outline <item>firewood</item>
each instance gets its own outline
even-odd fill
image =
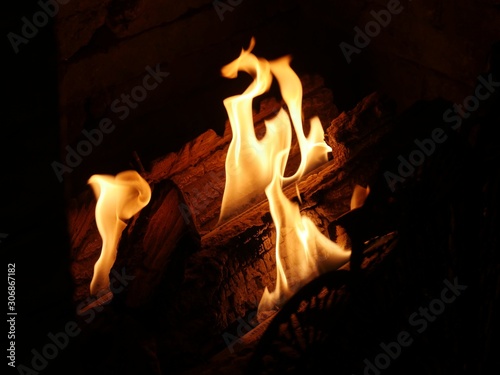
[[[232,136],[229,123],[226,121],[224,136],[218,136],[213,130],[209,130],[188,143],[177,153],[171,153],[153,162],[151,169],[146,178],[153,183],[165,179],[170,179],[175,182],[183,194],[186,204],[180,208],[183,212],[186,221],[193,221],[201,237],[211,231],[217,224],[219,217],[225,182],[225,159]],[[314,116],[318,116],[325,128],[338,113],[333,101],[333,96],[330,90],[326,89],[321,78],[317,76],[305,76],[301,78],[303,86],[303,108],[305,130],[308,130],[308,120]],[[283,107],[283,103],[271,98],[265,98],[259,102],[260,108],[254,114],[255,131],[258,138],[264,135],[265,131],[264,121],[274,116]],[[297,167],[300,157],[298,146],[294,138],[292,145],[287,168],[291,170]],[[251,202],[240,210],[243,211],[252,206]]]
[[[272,290],[276,281],[275,228],[269,213],[269,204],[263,195],[262,200],[239,215],[206,233],[201,234],[201,249],[190,256],[186,263],[185,274],[186,281],[182,283],[173,306],[182,306],[181,310],[173,307],[169,314],[175,316],[178,322],[175,335],[180,335],[189,341],[191,337],[197,337],[197,345],[204,345],[214,350],[224,344],[222,334],[229,325],[256,309],[264,288],[268,287]],[[341,134],[340,141],[332,140],[333,158],[324,165],[305,176],[298,184],[300,194],[302,214],[308,216],[325,235],[329,236],[329,224],[349,210],[352,193],[356,184],[368,185],[380,161],[374,154],[373,148],[389,132],[392,106],[389,99],[375,93],[367,97],[351,111],[340,116],[330,126],[347,127],[342,131],[331,131],[327,134]],[[284,188],[285,195],[297,201],[295,184]],[[191,327],[187,333],[184,325]],[[183,317],[189,316],[189,321]]]
[[[114,268],[118,269],[125,268],[133,279],[129,286],[119,298],[125,301],[127,306],[135,308],[148,305],[162,282],[166,279],[177,277],[179,272],[183,267],[182,258],[199,249],[199,238],[193,226],[185,221],[178,207],[183,204],[182,196],[177,187],[169,179],[152,185],[152,195],[151,202],[140,212],[134,225],[122,239],[118,249],[118,254]],[[189,250],[179,254],[179,246],[184,241],[185,246],[189,246]]]
[[[118,270],[124,267],[134,278],[125,291],[114,297],[114,301],[124,307],[148,311],[158,302],[164,308],[163,312],[175,323],[170,328],[172,337],[184,337],[185,341],[194,347],[205,346],[205,350],[216,350],[223,342],[221,332],[240,317],[256,309],[265,286],[272,289],[276,280],[275,229],[269,213],[269,203],[264,195],[238,215],[220,226],[216,226],[225,183],[225,156],[231,137],[229,126],[222,137],[209,130],[187,144],[177,153],[170,154],[154,163],[150,171],[143,174],[153,190],[151,201],[128,225],[121,240],[114,268]],[[312,89],[305,90],[304,103],[308,113],[319,113],[325,132],[325,139],[333,150],[331,160],[307,175],[296,185],[285,186],[284,192],[290,199],[297,200],[296,191],[300,192],[302,214],[308,216],[324,234],[328,236],[328,225],[348,210],[355,184],[368,184],[377,166],[378,160],[370,151],[388,131],[393,109],[388,99],[376,93],[368,96],[350,111],[339,115],[333,110],[331,93],[322,86],[322,82],[313,80]],[[74,259],[87,261],[74,264],[74,274],[81,288],[91,279],[93,263],[98,255],[101,241],[93,220],[93,200],[87,193],[70,209]],[[275,99],[261,102],[261,111],[255,114],[256,132],[263,132],[264,121],[282,107]],[[290,153],[292,166],[297,163],[298,149],[295,145]],[[173,341],[171,351],[180,350]],[[78,299],[85,295],[81,291]]]

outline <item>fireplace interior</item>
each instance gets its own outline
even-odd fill
[[[499,125],[500,39],[500,3],[496,1],[351,1],[199,1],[175,4],[157,0],[87,1],[60,3],[51,21],[13,55],[11,68],[19,73],[7,114],[13,124],[4,138],[15,144],[15,154],[5,154],[7,196],[0,232],[7,234],[0,244],[19,270],[17,291],[19,315],[16,364],[40,373],[189,375],[202,374],[478,374],[500,365],[493,349],[498,336],[499,292],[498,223],[499,157],[493,131]],[[280,82],[276,79],[247,102],[258,141],[272,133],[269,124],[283,113],[293,113],[292,102],[282,88],[298,80],[303,94],[299,106],[306,136],[313,134],[313,117],[320,122],[325,144],[331,149],[326,158],[295,181],[281,185],[281,193],[317,231],[316,244],[334,243],[349,251],[344,261],[332,261],[333,254],[319,250],[314,254],[316,273],[304,278],[290,277],[287,284],[292,292],[271,309],[262,309],[261,297],[280,283],[280,263],[291,276],[302,263],[275,253],[293,230],[285,224],[279,228],[267,190],[251,196],[220,221],[230,167],[225,163],[236,131],[223,101],[242,94],[255,83],[253,67],[230,78],[221,70],[251,47],[252,54],[269,62],[291,55],[291,73]],[[92,293],[90,287],[104,241],[96,214],[99,193],[89,181],[92,175],[113,175],[132,170],[149,189],[143,206],[120,216],[123,227],[106,278],[111,284]],[[36,359],[56,332],[63,332],[69,322],[75,322],[78,332],[51,358]],[[305,158],[295,130],[283,174],[291,176]],[[21,17],[37,13],[41,5],[21,6],[5,24],[7,33],[20,28]]]

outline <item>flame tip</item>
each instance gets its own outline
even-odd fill
[[[251,52],[255,46],[256,42],[256,40],[254,36],[252,36],[250,40],[249,46],[247,50],[249,52]]]

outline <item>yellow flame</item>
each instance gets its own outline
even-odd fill
[[[338,268],[349,260],[350,252],[345,250],[327,237],[320,231],[309,217],[301,215],[299,205],[289,200],[283,192],[284,153],[280,153],[274,164],[274,173],[272,181],[265,190],[269,202],[271,215],[276,228],[276,256],[277,276],[275,289],[271,293],[266,286],[258,308],[259,314],[274,310],[280,306],[303,285],[321,273],[329,270]]]
[[[273,123],[266,122],[266,134],[262,139],[258,140],[254,129],[252,107],[252,102],[255,97],[264,93],[269,90],[272,80],[270,65],[268,61],[258,58],[251,53],[255,43],[254,38],[247,50],[243,50],[238,58],[221,69],[222,75],[228,78],[236,78],[239,71],[243,71],[255,78],[243,94],[226,98],[223,102],[227,112],[232,132],[232,138],[227,152],[225,165],[226,173],[225,190],[222,202],[219,223],[235,214],[242,205],[251,201],[256,195],[261,194],[271,179],[271,166],[269,162],[269,157],[275,157],[277,151],[288,148],[291,141],[291,135],[279,133],[287,126],[277,126],[283,122],[289,124],[288,116],[283,112],[279,113]]]
[[[297,182],[302,176],[328,160],[328,154],[331,150],[324,140],[324,132],[319,118],[315,116],[310,121],[310,129],[308,137],[304,134],[302,118],[302,87],[300,79],[290,66],[291,57],[287,56],[271,61],[259,58],[251,52],[256,44],[253,37],[248,50],[242,49],[239,57],[221,69],[222,76],[229,78],[236,78],[239,71],[243,71],[255,78],[242,94],[226,98],[223,102],[227,112],[232,132],[232,137],[226,157],[226,179],[219,220],[220,224],[239,211],[244,205],[252,202],[257,195],[261,194],[272,179],[272,161],[281,150],[286,150],[283,156],[286,162],[290,148],[291,138],[280,133],[283,127],[290,128],[290,119],[296,134],[301,153],[300,166],[292,176],[284,178],[285,183]],[[252,102],[254,98],[268,91],[272,83],[273,75],[279,84],[283,99],[288,108],[288,114],[282,109],[273,121],[280,123],[284,126],[274,126],[265,121],[266,129],[265,136],[259,140],[255,134],[252,109]]]
[[[94,272],[90,287],[90,294],[95,295],[101,291],[109,288],[109,273],[116,259],[118,245],[123,231],[127,225],[126,220],[130,219],[149,203],[151,196],[151,189],[149,185],[136,171],[131,170],[119,173],[115,176],[98,174],[93,175],[89,178],[88,183],[92,188],[97,201],[95,211],[96,224],[102,239],[102,247],[100,255],[94,266]]]
[[[246,72],[255,78],[243,94],[230,97],[224,100],[233,135],[226,158],[226,181],[219,223],[234,215],[242,206],[252,202],[256,195],[264,191],[268,199],[271,213],[276,229],[276,255],[277,277],[275,289],[272,293],[266,288],[259,305],[259,313],[278,307],[306,282],[325,270],[338,267],[348,261],[350,253],[326,237],[314,224],[310,218],[301,215],[299,205],[289,200],[283,192],[283,185],[299,181],[304,175],[328,160],[328,153],[332,151],[324,140],[324,132],[319,118],[315,116],[310,121],[310,130],[308,136],[304,134],[302,115],[302,100],[303,92],[300,79],[290,66],[291,60],[289,55],[270,62],[251,53],[256,41],[252,38],[250,46],[247,50],[243,49],[239,57],[222,68],[222,75],[228,78],[235,78],[240,70]],[[251,100],[269,90],[274,75],[278,83],[288,111],[281,109],[276,117],[265,122],[266,132],[264,137],[258,141],[254,128]],[[292,125],[296,135],[301,155],[301,162],[294,174],[288,177],[284,176],[292,140]]]
[[[270,62],[271,68],[271,72],[275,77],[279,84],[282,97],[288,108],[300,149],[301,157],[301,162],[299,167],[296,172],[291,176],[284,179],[287,183],[299,180],[303,175],[316,168],[328,160],[328,153],[332,151],[331,147],[327,145],[324,139],[324,132],[320,121],[317,115],[310,120],[310,130],[307,138],[304,133],[302,118],[302,103],[303,91],[300,79],[290,66],[291,60],[291,56],[286,56]]]

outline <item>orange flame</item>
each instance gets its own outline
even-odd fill
[[[301,215],[298,204],[291,201],[285,196],[282,189],[285,184],[299,181],[304,175],[328,160],[328,153],[333,150],[324,142],[324,131],[317,115],[310,120],[310,130],[307,138],[304,133],[302,119],[302,86],[299,78],[290,66],[291,58],[287,56],[270,62],[251,54],[255,41],[253,37],[249,49],[243,50],[237,59],[222,68],[223,77],[235,78],[239,71],[245,71],[253,77],[253,81],[243,94],[230,97],[224,100],[233,135],[226,158],[226,182],[219,223],[235,213],[243,205],[251,202],[254,197],[264,191],[268,199],[271,213],[276,229],[276,255],[277,275],[276,286],[272,294],[266,287],[259,306],[259,313],[276,308],[292,295],[300,286],[324,270],[337,267],[348,261],[350,253],[323,235],[310,218]],[[252,112],[252,100],[270,89],[273,75],[278,82],[283,99],[288,108],[288,114],[283,108],[274,119],[265,122],[266,132],[264,137],[258,140],[255,134]],[[291,145],[292,133],[292,124],[300,147],[301,161],[297,171],[291,176],[285,178],[284,174]],[[318,254],[327,255],[320,264],[318,260]]]
[[[222,202],[219,223],[234,215],[240,207],[262,193],[271,180],[272,176],[272,166],[269,161],[274,159],[279,151],[290,148],[291,134],[288,130],[289,122],[288,116],[284,112],[280,112],[274,120],[266,123],[266,134],[262,139],[258,140],[254,130],[252,107],[253,99],[269,90],[272,81],[271,68],[269,61],[255,57],[251,52],[256,42],[252,39],[249,49],[243,50],[238,58],[222,68],[222,75],[228,78],[236,78],[239,71],[244,71],[254,77],[253,81],[243,94],[230,97],[224,100],[224,105],[228,114],[232,132],[232,137],[226,157],[226,173],[225,190]]]
[[[94,295],[103,290],[109,289],[109,274],[116,258],[118,245],[123,231],[127,225],[126,220],[130,219],[149,203],[151,196],[151,189],[149,185],[136,171],[131,170],[119,173],[115,176],[109,175],[101,175],[97,174],[90,177],[88,183],[92,188],[97,200],[95,211],[96,223],[102,239],[102,248],[100,256],[95,264],[93,277],[90,286],[90,293]]]
[[[299,180],[302,176],[324,163],[328,161],[328,153],[332,151],[331,147],[324,142],[324,132],[320,121],[317,115],[310,120],[310,128],[309,135],[306,137],[303,130],[302,113],[302,99],[303,93],[301,81],[290,65],[291,61],[291,56],[285,56],[270,63],[271,67],[271,71],[279,84],[282,97],[288,108],[300,149],[301,157],[301,163],[294,175],[284,178],[287,183]]]
[[[248,50],[242,49],[239,57],[222,68],[222,75],[228,78],[236,78],[239,71],[243,71],[255,78],[245,92],[225,99],[224,103],[228,116],[233,136],[229,146],[226,158],[226,179],[219,220],[219,224],[232,216],[245,204],[251,202],[257,195],[262,193],[273,177],[272,162],[276,157],[278,152],[285,151],[284,158],[286,163],[291,144],[291,133],[287,133],[292,122],[301,152],[301,163],[294,175],[285,178],[285,184],[297,181],[305,174],[328,160],[328,152],[332,151],[324,140],[324,132],[318,116],[311,118],[309,135],[306,137],[303,130],[302,115],[302,86],[299,78],[290,66],[291,56],[286,56],[270,62],[251,53],[255,45],[255,39],[252,38]],[[264,138],[258,140],[255,133],[253,120],[252,103],[254,98],[268,91],[272,82],[273,74],[279,84],[283,99],[289,110],[289,115],[282,109],[275,118],[265,122],[266,130]]]
[[[349,260],[350,252],[345,250],[327,237],[318,229],[310,218],[301,214],[298,204],[289,200],[282,191],[283,179],[283,160],[284,152],[275,161],[275,173],[271,182],[265,190],[270,206],[270,212],[276,228],[276,260],[277,272],[276,287],[272,293],[266,287],[258,308],[258,315],[274,310],[280,306],[303,285],[322,272],[340,267]]]

